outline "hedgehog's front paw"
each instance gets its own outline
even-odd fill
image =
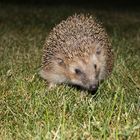
[[[45,94],[47,95],[49,92],[49,91],[53,90],[56,86],[56,84],[52,83],[47,83],[47,87],[48,86]]]
[[[49,91],[50,90],[56,87],[56,84],[54,83],[49,83],[48,86]]]

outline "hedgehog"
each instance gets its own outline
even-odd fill
[[[39,73],[41,77],[47,81],[48,87],[49,89],[57,85],[62,84],[75,85],[80,87],[83,89],[90,91],[96,91],[101,83],[111,74],[113,67],[114,57],[109,37],[107,33],[100,22],[96,18],[91,15],[80,14],[76,14],[69,17],[65,20],[63,20],[50,31],[50,33],[46,39],[43,50],[42,65]]]

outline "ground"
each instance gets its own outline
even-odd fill
[[[106,139],[113,140],[126,140],[136,140],[140,139],[140,9],[121,9],[119,10],[111,8],[107,9],[88,8],[71,6],[46,6],[12,5],[0,4],[0,85],[0,139],[5,140],[18,140],[22,139],[45,140],[51,139],[56,140],[60,139],[73,140],[79,139],[84,140]],[[82,92],[74,88],[64,85],[59,86],[48,92],[44,81],[39,77],[38,73],[41,63],[42,49],[45,39],[52,27],[68,16],[76,12],[80,12],[89,13],[96,16],[104,25],[110,37],[115,55],[116,59],[112,75],[99,88],[96,95],[91,95],[86,92]]]

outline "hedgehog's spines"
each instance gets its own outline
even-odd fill
[[[55,60],[55,58],[59,53],[59,56],[68,61],[72,61],[76,57],[81,58],[87,56],[91,53],[93,48],[92,47],[97,45],[103,48],[105,53],[106,68],[105,70],[107,74],[106,75],[110,74],[112,70],[113,64],[113,54],[111,50],[111,44],[108,36],[105,30],[102,25],[102,23],[98,21],[99,20],[89,14],[73,14],[75,15],[69,17],[65,20],[64,20],[54,27],[47,38],[45,43],[44,45],[44,49],[43,53],[44,53],[42,61],[42,67],[47,68],[51,67],[53,64],[52,60]]]

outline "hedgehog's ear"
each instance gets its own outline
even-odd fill
[[[100,55],[102,51],[102,47],[101,48],[100,46],[96,47],[96,51],[95,49],[96,55]]]
[[[101,47],[97,47],[99,48],[96,48],[96,54],[99,55],[100,55],[102,50]]]
[[[59,58],[56,59],[57,63],[61,66],[64,66],[65,64],[63,59]]]
[[[96,41],[94,45],[93,43],[94,47],[94,51],[95,55],[100,55],[102,51],[102,46],[98,43]]]

